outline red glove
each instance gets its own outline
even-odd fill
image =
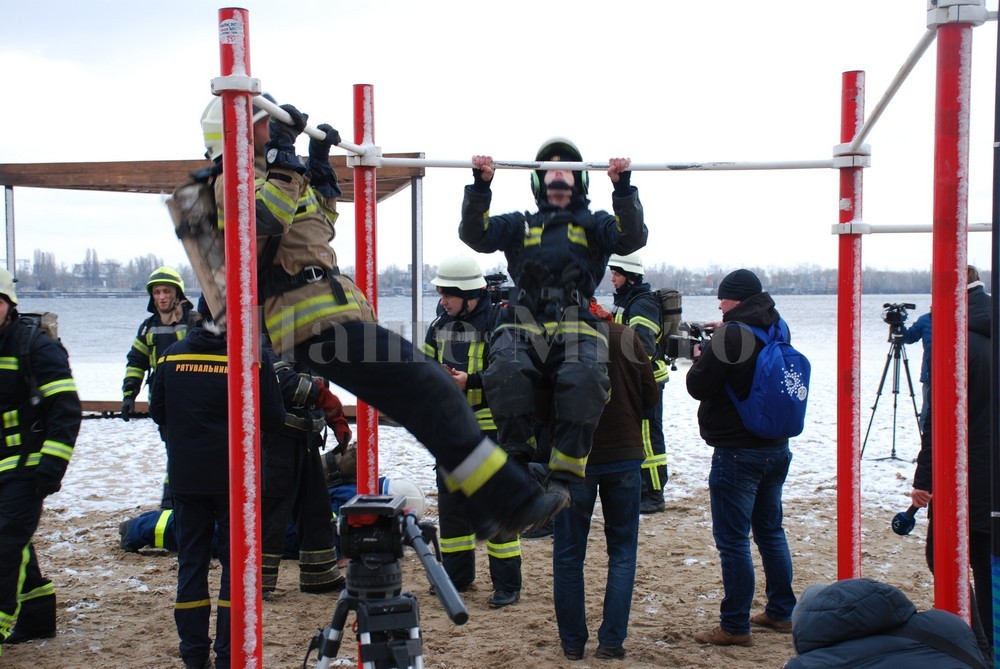
[[[331,392],[323,385],[321,381],[317,380],[317,385],[319,389],[319,394],[315,406],[322,411],[329,427],[333,429],[339,447],[344,447],[349,444],[352,437],[352,432],[344,414],[342,404],[338,397]]]

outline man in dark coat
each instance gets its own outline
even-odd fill
[[[903,592],[893,586],[868,579],[846,579],[828,586],[812,585],[805,590],[793,613],[793,643],[798,656],[786,662],[783,669],[896,669],[900,667],[927,669],[986,669],[970,629],[958,616],[940,609],[919,613]]]
[[[688,393],[699,401],[698,418],[702,438],[714,449],[709,480],[714,539],[719,550],[725,596],[720,605],[720,626],[695,635],[697,641],[717,645],[753,645],[750,623],[788,633],[795,597],[792,587],[792,563],[783,526],[782,491],[792,457],[787,439],[766,439],[747,431],[727,390],[728,386],[739,400],[748,397],[757,358],[765,344],[739,327],[728,326],[738,322],[765,330],[782,320],[771,297],[762,288],[758,277],[745,268],[727,274],[717,289],[724,321],[686,376]],[[767,601],[764,612],[749,616],[755,590],[754,566],[750,552],[749,536],[752,530],[765,572]],[[753,347],[748,356],[744,346],[752,342]]]

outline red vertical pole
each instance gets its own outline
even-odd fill
[[[838,579],[859,578],[861,573],[860,456],[860,323],[862,285],[861,234],[840,234],[839,238],[838,281],[837,406],[837,493]],[[851,71],[842,74],[841,123],[840,142],[851,143],[863,126],[864,114],[865,72]],[[862,223],[862,166],[840,167],[839,182],[839,221],[841,225]]]
[[[228,360],[230,513],[231,664],[235,667],[258,668],[262,664],[260,502],[258,494],[259,473],[258,356],[259,327],[256,311],[256,261],[254,158],[251,108],[248,11],[238,8],[219,9],[219,26],[221,73],[238,89],[240,78],[245,80],[246,90],[223,89],[223,169],[225,196],[226,318]]]
[[[354,187],[356,250],[356,281],[377,313],[376,201],[376,167],[357,165],[354,169]],[[377,493],[378,473],[378,450],[377,411],[359,399],[357,403],[358,458],[357,467],[357,491],[362,494]],[[354,87],[354,143],[363,146],[374,146],[373,85],[357,83]]]
[[[953,612],[970,621],[968,533],[967,382],[967,296],[966,292],[969,92],[971,73],[972,26],[967,23],[947,23],[937,27],[937,66],[933,206],[932,301],[934,308],[932,323],[932,415],[934,535],[934,577],[935,607]]]

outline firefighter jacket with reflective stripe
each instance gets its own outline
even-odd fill
[[[615,292],[613,314],[616,322],[626,325],[636,332],[651,361],[657,383],[666,383],[668,376],[668,369],[665,361],[657,355],[661,338],[664,334],[662,330],[660,299],[652,292],[649,283],[639,283],[631,286],[626,283],[623,287]]]
[[[31,337],[25,360],[21,357],[23,339],[28,336],[29,329],[16,318],[0,330],[0,417],[2,421],[2,443],[0,447],[0,479],[36,471],[50,479],[61,480],[72,454],[81,423],[81,406],[64,346],[39,330]],[[38,392],[34,393],[29,387],[28,372],[29,367]],[[30,398],[34,394],[37,404]]]
[[[172,492],[183,494],[225,494],[228,490],[229,469],[228,386],[228,363],[225,335],[216,335],[199,326],[192,329],[186,338],[168,348],[159,361],[150,394],[150,415],[163,430],[168,451],[168,476]],[[284,425],[285,411],[273,366],[265,354],[257,371],[259,375],[260,427],[263,431],[275,431]]]
[[[136,397],[141,389],[143,379],[148,371],[150,383],[156,368],[157,360],[170,345],[186,336],[189,330],[199,322],[200,316],[189,301],[185,299],[181,302],[182,316],[178,322],[164,325],[158,312],[144,320],[137,332],[136,337],[127,355],[127,363],[125,376],[122,386],[123,397]]]
[[[442,311],[428,328],[421,350],[424,354],[448,367],[468,374],[465,392],[468,401],[476,416],[480,429],[486,432],[495,432],[496,428],[483,388],[482,373],[487,364],[489,352],[488,336],[493,327],[494,307],[489,299],[479,299],[473,311],[463,316],[453,317]]]
[[[258,267],[258,281],[261,287],[265,325],[277,355],[338,323],[376,320],[374,312],[361,291],[349,278],[339,274],[336,254],[330,243],[335,236],[336,198],[324,196],[310,186],[307,175],[291,170],[274,167],[266,169],[259,161],[256,166],[256,229],[258,237],[258,261],[274,256],[264,267]],[[214,187],[220,227],[224,224],[224,199],[223,178],[217,178]],[[268,289],[269,283],[281,283],[285,288],[280,292]]]
[[[480,253],[504,252],[508,265],[508,272],[517,289],[511,293],[536,289],[524,274],[526,266],[546,268],[552,277],[551,285],[540,288],[566,288],[561,279],[569,273],[577,273],[573,287],[579,291],[581,299],[576,306],[586,307],[596,287],[603,278],[611,253],[626,255],[644,247],[648,234],[637,189],[632,185],[622,194],[615,192],[612,199],[615,216],[604,211],[590,212],[587,198],[575,193],[569,207],[560,208],[543,201],[539,203],[539,211],[535,213],[514,212],[495,216],[489,214],[492,191],[480,191],[470,184],[465,190],[459,236],[470,247]]]

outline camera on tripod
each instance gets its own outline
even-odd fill
[[[908,310],[916,309],[916,305],[911,303],[885,303],[883,306],[882,318],[884,322],[890,326],[890,341],[901,338],[905,331],[904,324],[908,317]]]
[[[307,655],[315,649],[319,651],[318,669],[327,669],[339,651],[347,614],[356,611],[359,660],[358,666],[373,669],[402,669],[412,666],[422,666],[422,637],[419,625],[419,608],[415,595],[402,591],[402,569],[400,561],[404,546],[411,546],[415,551],[438,598],[450,619],[460,626],[469,620],[466,608],[435,553],[439,552],[435,525],[427,522],[417,523],[415,510],[406,508],[403,495],[357,495],[341,508],[338,528],[342,553],[348,558],[345,589],[341,592],[330,626],[314,634]],[[429,543],[436,548],[432,553]]]
[[[498,272],[494,274],[484,275],[484,278],[487,284],[486,289],[487,293],[492,304],[496,304],[509,301],[510,291],[512,286],[503,284],[508,280],[508,276],[502,272]]]

